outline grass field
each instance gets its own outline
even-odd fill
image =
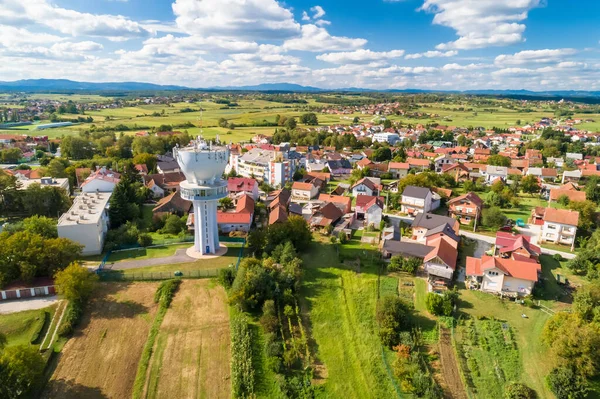
[[[385,370],[375,317],[375,312],[377,297],[377,277],[375,269],[363,264],[359,273],[340,264],[333,246],[323,242],[315,242],[304,256],[305,274],[301,292],[308,317],[310,330],[315,342],[313,349],[318,363],[323,365],[317,369],[317,378],[324,382],[319,393],[321,397],[368,398],[396,397],[392,380]]]
[[[29,345],[31,338],[35,331],[41,327],[44,323],[45,318],[44,313],[48,311],[49,315],[46,325],[47,323],[48,325],[56,309],[56,304],[47,308],[20,312],[8,314],[0,314],[0,333],[6,336],[8,345]],[[43,339],[43,334],[40,339]]]
[[[55,369],[42,398],[67,398],[100,397],[122,398],[131,397],[132,389],[139,359],[157,308],[153,300],[158,283],[138,283],[130,284],[112,283],[108,284],[104,283],[97,290],[72,338],[68,341],[58,358]]]
[[[229,316],[226,293],[221,286],[216,286],[213,280],[184,280],[181,285],[161,325],[156,341],[148,372],[144,397],[149,398],[230,398],[229,368],[230,356]]]

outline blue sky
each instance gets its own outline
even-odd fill
[[[358,87],[386,89],[390,88],[459,89],[600,90],[600,0],[316,0],[169,0],[0,0],[0,80],[35,78],[64,78],[89,81],[137,81],[203,87],[288,82],[327,88]]]

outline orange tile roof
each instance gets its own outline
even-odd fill
[[[578,225],[579,216],[579,212],[571,210],[567,210],[550,208],[546,208],[543,219],[544,221],[553,223],[557,223],[574,226]]]

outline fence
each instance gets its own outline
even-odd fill
[[[203,269],[197,270],[172,272],[168,271],[162,272],[141,272],[123,273],[115,271],[101,271],[97,273],[101,281],[152,281],[165,280],[175,278],[182,278],[193,279],[214,277],[218,276],[218,269]]]

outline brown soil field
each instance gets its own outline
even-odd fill
[[[226,291],[212,280],[184,280],[175,296],[171,305],[166,314],[157,338],[147,377],[144,398],[230,398],[230,337],[228,305]]]
[[[58,356],[56,367],[43,395],[42,398],[130,398],[141,353],[158,307],[152,300],[159,283],[101,283],[74,333]]]
[[[440,351],[441,371],[445,381],[444,392],[448,398],[455,399],[466,399],[467,397],[459,372],[459,367],[451,341],[451,332],[446,328],[441,328],[439,346]]]

